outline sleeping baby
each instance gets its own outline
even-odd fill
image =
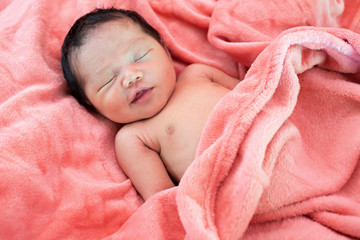
[[[186,67],[177,77],[171,57],[158,32],[145,21],[140,15],[133,11],[110,8],[95,10],[78,19],[67,34],[62,47],[62,64],[63,72],[75,98],[88,109],[92,109],[114,122],[124,124],[116,135],[115,144],[117,159],[121,168],[131,180],[138,193],[146,200],[159,191],[172,187],[179,182],[182,176],[194,158],[202,131],[210,113],[219,100],[237,84],[238,80],[211,66],[200,64],[193,64]]]

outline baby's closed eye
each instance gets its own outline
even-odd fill
[[[103,82],[105,83],[101,85],[98,91],[100,91],[106,87],[113,82],[113,81],[116,77],[116,75],[114,76],[109,79]]]
[[[147,54],[148,56],[148,53],[153,49],[149,49],[149,50],[141,52],[139,55],[134,58],[135,60],[133,61],[137,62],[144,58]]]

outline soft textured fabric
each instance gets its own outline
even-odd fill
[[[360,1],[346,0],[255,0],[130,0],[6,0],[0,2],[0,79],[2,87],[0,101],[0,239],[287,239],[343,239],[360,238],[360,94]],[[114,150],[114,138],[119,126],[97,115],[89,113],[74,100],[62,75],[60,60],[60,46],[74,20],[97,7],[117,7],[139,11],[162,35],[172,54],[178,72],[190,63],[199,62],[215,66],[240,80],[238,85],[218,103],[211,114],[203,132],[196,157],[178,186],[161,192],[144,203],[116,162]]]

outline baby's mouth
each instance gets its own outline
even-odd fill
[[[148,97],[151,93],[153,88],[144,88],[137,90],[133,95],[132,99],[131,104],[135,104],[144,102]]]

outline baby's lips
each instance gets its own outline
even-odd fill
[[[129,102],[132,103],[133,103],[137,96],[141,91],[146,90],[146,88],[141,87],[139,88],[138,88],[132,91],[132,93],[131,93]]]
[[[152,89],[151,87],[149,88],[144,88],[136,89],[133,94],[132,98],[131,103],[138,103],[140,101],[141,103],[144,99],[145,98],[151,93]]]

